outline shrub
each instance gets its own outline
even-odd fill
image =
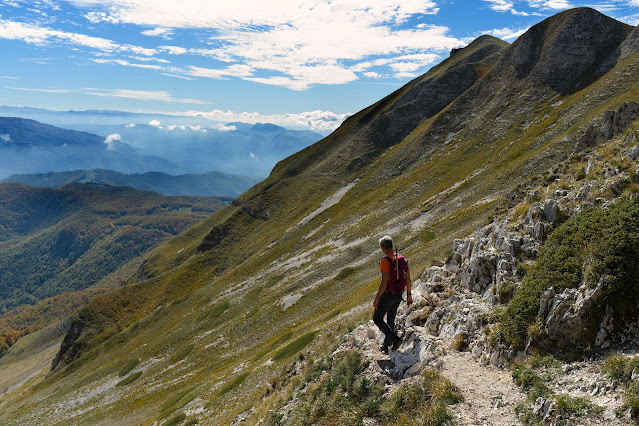
[[[522,346],[527,335],[528,328],[535,318],[539,307],[539,300],[546,288],[553,287],[557,293],[566,288],[576,288],[583,280],[591,288],[602,282],[604,293],[610,298],[633,300],[639,295],[639,275],[634,272],[639,268],[639,240],[636,236],[639,231],[639,199],[624,198],[607,209],[599,208],[587,208],[558,227],[550,236],[540,251],[537,264],[527,272],[520,288],[509,304],[502,318],[501,327],[502,334],[507,342],[518,347]],[[592,313],[593,322],[598,319],[598,314]],[[586,333],[584,337],[585,342],[591,337]],[[579,344],[585,346],[584,342],[573,342]]]

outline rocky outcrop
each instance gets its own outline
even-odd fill
[[[626,131],[634,121],[639,118],[639,103],[631,101],[623,104],[616,110],[612,110],[606,111],[601,119],[590,124],[575,145],[575,152],[579,152],[589,147],[593,147],[601,143],[605,142]]]
[[[51,370],[55,370],[63,367],[74,360],[76,356],[83,346],[77,343],[78,340],[81,336],[84,329],[84,322],[78,318],[74,318],[68,328],[68,330],[61,344],[60,349],[52,362]]]
[[[620,59],[624,59],[630,56],[639,51],[639,26],[637,26],[628,36],[620,46]]]
[[[513,67],[517,79],[532,78],[560,93],[569,93],[588,84],[611,69],[617,61],[609,59],[610,52],[615,52],[633,28],[589,8],[579,8],[566,11],[549,18],[534,26],[517,40],[504,54],[504,61]]]
[[[547,289],[541,298],[538,316],[543,326],[542,332],[544,336],[542,344],[549,348],[566,348],[569,344],[573,350],[584,349],[594,340],[592,329],[595,321],[601,321],[593,314],[597,311],[596,306],[604,297],[603,283],[601,281],[595,288],[591,289],[584,284],[576,289],[565,289],[562,293],[556,294],[552,288]],[[597,346],[601,347],[607,335],[601,335]]]
[[[197,247],[196,253],[199,253],[207,251],[219,245],[229,233],[229,227],[225,225],[220,225],[213,228],[207,236],[202,240],[201,244]]]

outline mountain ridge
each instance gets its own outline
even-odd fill
[[[234,197],[244,192],[259,181],[259,179],[213,171],[199,174],[171,175],[159,172],[151,172],[126,174],[104,169],[95,169],[91,170],[79,170],[64,172],[51,172],[35,174],[12,175],[3,180],[9,182],[18,182],[33,186],[53,188],[62,186],[72,182],[87,183],[99,183],[114,186],[127,186],[143,190],[155,192],[165,195],[190,195]]]

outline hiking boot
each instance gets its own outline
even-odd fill
[[[380,347],[380,351],[385,354],[388,354],[389,352],[389,346],[388,346],[384,344]]]
[[[402,341],[402,338],[400,337],[396,337],[398,338],[394,340],[392,346],[392,350],[395,351],[398,349]]]

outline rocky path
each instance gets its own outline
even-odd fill
[[[526,398],[513,383],[510,372],[492,367],[485,367],[476,362],[469,353],[451,351],[439,359],[444,362],[441,366],[441,372],[458,387],[464,397],[464,401],[452,407],[455,414],[455,420],[458,425],[521,425],[515,412],[515,407]]]

